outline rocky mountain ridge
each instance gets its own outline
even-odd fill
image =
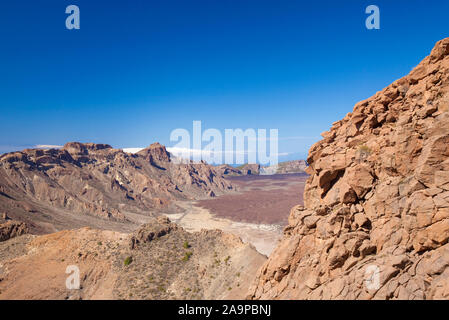
[[[7,212],[13,219],[26,222],[33,232],[44,233],[88,225],[101,227],[101,220],[111,221],[106,227],[110,227],[114,223],[127,222],[127,212],[150,216],[162,208],[169,210],[173,201],[199,199],[216,195],[233,190],[233,185],[221,177],[212,166],[202,163],[175,163],[171,161],[171,156],[162,145],[156,143],[135,154],[130,154],[118,149],[113,149],[110,145],[72,142],[67,144],[61,149],[31,149],[0,155],[0,210]]]

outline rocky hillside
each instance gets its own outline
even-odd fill
[[[311,147],[307,161],[309,177],[304,194],[305,207],[293,207],[282,241],[262,268],[249,294],[250,299],[449,299],[449,64],[449,37],[437,43],[431,53],[409,74],[368,99],[357,104],[344,119],[333,124],[330,130],[322,134],[324,139]]]
[[[225,164],[224,165],[220,165],[215,167],[218,172],[222,175],[236,176],[249,175],[259,175],[261,166],[258,164],[245,164],[237,167],[233,167],[229,165]]]
[[[221,165],[215,167],[216,171],[223,175],[232,176],[255,175],[266,175],[283,174],[302,173],[306,172],[307,165],[306,161],[302,160],[293,160],[291,161],[280,162],[279,164],[271,166],[262,166],[258,164],[247,164],[237,167],[233,167],[227,164]]]
[[[189,233],[163,217],[159,217],[130,234],[84,228],[41,236],[25,235],[0,243],[0,299],[240,299],[244,297],[255,274],[266,259],[251,246],[243,243],[239,238],[214,230]],[[73,265],[80,269],[80,290],[70,290],[66,288],[66,268]]]
[[[291,160],[293,161],[289,161],[281,162],[276,165],[261,168],[261,174],[286,174],[301,173],[305,173],[306,171],[307,165],[306,161],[302,160]]]
[[[20,236],[29,232],[28,226],[25,223],[17,221],[14,221],[8,217],[6,213],[3,213],[0,217],[0,242],[3,241],[19,236]]]
[[[61,149],[52,149],[48,150],[32,149],[0,155],[0,211],[6,211],[13,219],[26,222],[33,232],[54,232],[62,229],[89,226],[117,229],[116,224],[127,221],[127,212],[153,216],[155,210],[170,209],[173,200],[201,199],[232,190],[232,185],[218,174],[213,167],[203,163],[174,163],[164,146],[157,143],[133,155],[104,144],[80,143],[68,143]],[[108,221],[104,226],[102,221]]]

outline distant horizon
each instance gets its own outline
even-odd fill
[[[43,150],[58,149],[62,149],[65,144],[63,145],[42,145],[18,146],[17,149],[12,150],[5,152],[0,152],[0,156],[10,153],[19,152],[30,149],[39,149]],[[70,141],[66,143],[80,143],[87,144],[85,143],[105,144],[110,145],[113,149],[122,150],[123,152],[133,154],[138,152],[147,148],[153,144],[158,142],[156,141],[152,143],[145,147],[124,147],[126,148],[116,147],[108,143],[92,142]],[[303,158],[295,158],[295,153],[285,155],[280,155],[281,161],[280,159],[279,163],[290,161],[296,161],[307,160],[307,155]],[[176,148],[168,147],[164,145],[169,153],[175,156],[179,156],[175,153],[177,152]],[[242,165],[238,163],[223,163],[221,164],[213,164],[216,165],[229,165],[235,167]],[[242,164],[248,164],[247,162]],[[0,149],[1,150],[2,145]]]

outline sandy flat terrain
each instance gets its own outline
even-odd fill
[[[285,175],[254,176],[230,177],[231,182],[238,187],[239,193],[228,194],[212,199],[198,201],[197,205],[209,210],[216,216],[242,222],[261,224],[275,224],[286,225],[289,213],[293,206],[303,203],[303,194],[305,182],[308,176],[304,174],[289,174]]]
[[[185,209],[185,213],[171,214],[164,214],[174,222],[178,224],[188,231],[194,232],[203,229],[219,229],[239,236],[244,242],[251,243],[261,253],[268,256],[272,251],[281,237],[283,225],[269,225],[248,223],[236,222],[229,219],[221,218],[211,214],[209,210],[194,205],[194,202],[182,202],[182,203],[177,204]]]
[[[240,191],[236,194],[228,194],[209,200],[204,200],[193,202],[180,202],[176,204],[185,212],[174,214],[166,214],[170,219],[189,231],[198,231],[202,229],[219,229],[237,235],[244,241],[253,244],[259,252],[266,255],[270,254],[281,237],[283,228],[286,224],[290,210],[294,206],[303,202],[302,196],[306,175],[290,175],[256,176],[231,177],[233,183],[238,185]]]

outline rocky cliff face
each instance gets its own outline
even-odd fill
[[[20,236],[29,232],[28,228],[26,224],[22,222],[10,220],[7,216],[8,215],[4,214],[4,217],[0,217],[0,242],[8,240],[12,238]]]
[[[365,101],[358,103],[344,119],[333,124],[330,130],[322,134],[324,139],[311,147],[307,161],[309,177],[304,193],[305,205],[293,208],[282,241],[261,270],[249,294],[249,298],[260,299],[438,299],[449,297],[449,56],[449,37],[437,43],[431,54],[407,75]]]
[[[88,216],[113,221],[126,221],[126,212],[139,213],[152,216],[152,211],[163,208],[168,208],[173,200],[199,199],[232,190],[232,185],[221,177],[212,167],[204,163],[175,164],[171,160],[170,155],[162,145],[156,143],[136,154],[129,154],[105,144],[79,143],[68,143],[61,149],[52,149],[48,150],[30,149],[19,152],[10,153],[0,156],[0,210],[5,211],[14,219],[27,222],[34,232],[52,232],[65,228],[71,228],[89,224]]]
[[[254,274],[267,258],[235,236],[213,230],[190,233],[163,217],[157,217],[130,234],[86,228],[61,232],[37,237],[26,235],[0,243],[0,299],[240,299],[244,298]],[[68,266],[77,266],[80,272],[80,288],[76,290],[67,289],[66,281],[69,276],[66,272]]]

